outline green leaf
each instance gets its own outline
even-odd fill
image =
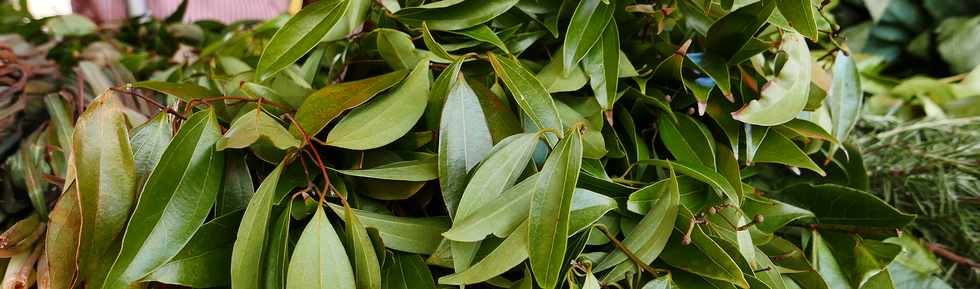
[[[289,264],[286,285],[286,289],[324,289],[328,288],[345,289],[356,289],[355,278],[352,268],[340,239],[327,218],[322,207],[318,206],[313,218],[306,226],[297,242]]]
[[[649,264],[659,256],[666,246],[675,224],[680,204],[680,190],[678,182],[673,170],[670,169],[670,178],[656,182],[636,192],[642,194],[654,192],[658,195],[649,209],[633,230],[623,241],[623,245],[642,261]],[[604,279],[605,281],[618,280],[627,271],[635,268],[622,251],[616,250],[605,256],[594,268],[596,272],[615,267]]]
[[[132,83],[131,86],[135,88],[141,88],[148,89],[173,96],[183,101],[187,102],[196,99],[219,96],[220,94],[209,89],[196,84],[183,82],[179,83],[156,81],[142,81],[140,82]]]
[[[419,62],[401,85],[388,94],[382,95],[370,102],[354,109],[342,119],[338,123],[330,132],[326,138],[325,143],[332,146],[357,150],[365,150],[380,147],[393,142],[407,133],[421,117],[425,110],[430,82],[429,64],[427,59]]]
[[[317,2],[305,7],[292,17],[280,28],[276,32],[263,50],[255,71],[256,77],[261,80],[269,77],[297,61],[315,47],[343,16],[350,4],[350,0],[327,0]]]
[[[471,39],[491,44],[498,48],[505,53],[510,53],[508,49],[506,44],[502,41],[496,33],[486,25],[479,25],[466,29],[462,30],[450,31],[452,33],[462,35],[471,38]]]
[[[658,136],[678,162],[689,164],[698,164],[712,169],[717,166],[715,158],[715,142],[709,131],[699,122],[686,115],[679,115],[675,124],[666,114],[661,114],[657,120],[659,133]]]
[[[455,60],[439,74],[433,83],[430,89],[430,93],[424,114],[426,127],[435,127],[439,126],[444,104],[449,95],[454,89],[456,80],[459,80],[459,75],[465,59],[461,58]]]
[[[559,49],[543,68],[536,74],[536,78],[541,82],[549,93],[576,91],[590,82],[581,66],[574,66],[570,72],[566,73],[562,73],[562,48]]]
[[[498,0],[476,1],[443,0],[415,7],[406,7],[395,12],[393,16],[401,22],[413,26],[420,26],[424,20],[431,30],[443,31],[459,30],[472,27],[489,21],[504,13],[516,4],[519,0]]]
[[[823,176],[826,174],[820,166],[813,162],[811,158],[793,142],[781,133],[773,130],[766,134],[762,142],[758,147],[758,150],[752,161],[756,163],[777,163],[790,166],[806,168]]]
[[[436,167],[436,157],[429,157],[420,160],[400,161],[368,169],[352,170],[332,170],[345,175],[377,179],[408,181],[426,181],[438,178]]]
[[[855,226],[897,228],[903,227],[915,219],[915,215],[903,213],[880,199],[869,193],[833,184],[814,185],[806,184],[800,184],[785,189],[777,195],[779,199],[789,204],[811,211],[816,217],[816,222],[822,224],[849,225]]]
[[[456,285],[481,283],[497,276],[515,267],[528,258],[528,244],[529,236],[528,221],[524,221],[503,241],[491,252],[463,272],[441,277],[438,283]],[[572,206],[569,223],[569,236],[586,229],[609,211],[616,207],[616,202],[611,198],[586,190],[579,190],[573,194]]]
[[[382,28],[376,30],[377,38],[377,45],[379,53],[388,65],[397,70],[410,69],[414,67],[422,58],[416,53],[416,49],[409,35],[401,31],[390,29]]]
[[[661,276],[647,282],[641,289],[669,289],[674,288],[672,277],[668,273],[668,275]]]
[[[231,213],[214,219],[201,226],[194,236],[175,257],[143,279],[144,282],[153,281],[168,284],[199,288],[206,288],[230,285],[229,270],[228,265],[232,255],[232,244],[235,240],[236,226],[241,219],[241,213]]]
[[[73,156],[72,165],[77,186],[79,207],[81,214],[81,225],[79,239],[79,248],[86,248],[79,251],[78,262],[83,278],[88,278],[93,268],[106,253],[110,245],[122,232],[136,197],[136,179],[133,155],[129,142],[128,128],[122,106],[114,93],[106,92],[94,100],[79,117],[73,135],[72,152]]]
[[[45,28],[52,34],[59,37],[72,36],[82,36],[94,33],[98,29],[97,25],[88,18],[84,16],[76,14],[68,14],[51,17],[45,20],[44,23]],[[28,7],[22,7],[22,9],[26,9]]]
[[[817,28],[816,20],[813,14],[813,4],[811,0],[784,0],[780,1],[776,1],[779,11],[796,31],[810,39],[817,40],[819,36]]]
[[[458,56],[451,55],[450,53],[446,51],[444,47],[437,42],[436,41],[426,23],[424,21],[422,24],[422,32],[423,40],[427,48],[434,54],[438,57],[443,58],[449,60],[457,60]],[[379,33],[379,44],[381,35]]]
[[[66,179],[66,188],[50,213],[48,220],[44,243],[45,256],[48,260],[48,289],[68,289],[73,288],[72,284],[77,281],[77,266],[76,261],[78,256],[79,236],[81,224],[81,215],[78,201],[77,184],[70,179]]]
[[[567,247],[567,240],[572,199],[582,161],[582,137],[579,126],[575,126],[570,133],[565,133],[566,137],[558,143],[546,161],[541,171],[532,195],[529,219],[529,253],[531,267],[538,285],[547,289],[556,287],[562,275],[561,266]]]
[[[133,129],[130,138],[130,143],[133,153],[138,187],[142,187],[152,170],[156,167],[166,148],[169,144],[172,138],[172,127],[170,117],[167,113],[161,112],[152,119],[141,125]]]
[[[667,264],[703,277],[731,283],[741,288],[748,288],[749,286],[739,267],[720,245],[702,231],[701,226],[695,224],[690,236],[691,244],[682,244],[682,238],[694,215],[684,207],[676,220],[675,232],[671,235],[670,240],[660,256]]]
[[[222,190],[220,191],[215,204],[215,216],[221,216],[236,211],[245,209],[248,205],[255,192],[251,172],[248,166],[245,153],[243,152],[229,152],[226,156],[225,174],[223,178]]]
[[[746,216],[750,216],[761,215],[765,218],[763,222],[754,226],[765,233],[772,233],[795,220],[813,217],[813,213],[807,210],[803,209],[776,200],[750,195],[747,196],[741,207]]]
[[[456,218],[451,228],[443,234],[447,239],[464,242],[476,242],[484,239],[487,235],[492,234],[498,237],[506,237],[522,222],[527,218],[530,207],[531,196],[536,186],[539,174],[535,174],[527,178],[503,192],[497,197],[487,202],[464,218]]]
[[[453,83],[441,112],[439,131],[438,160],[438,175],[443,197],[450,215],[454,215],[466,185],[468,172],[487,156],[493,145],[492,138],[489,128],[477,95],[467,83],[465,78],[460,74],[457,80]]]
[[[830,248],[818,231],[813,230],[811,240],[812,246],[811,257],[813,260],[813,268],[819,273],[826,283],[829,288],[842,288],[846,289],[853,288],[848,281],[847,277],[838,262],[835,258]]]
[[[839,141],[819,125],[810,121],[797,118],[774,128],[788,138],[794,138],[797,136],[828,141],[832,143],[839,143]]]
[[[248,147],[260,141],[267,141],[280,150],[286,150],[300,147],[301,142],[288,132],[277,120],[270,116],[260,108],[256,108],[250,112],[245,113],[233,121],[230,127],[220,139],[216,142],[216,150],[224,150],[228,148],[232,148],[239,149]]]
[[[732,114],[733,118],[746,123],[767,126],[775,126],[789,121],[797,117],[806,105],[809,92],[811,77],[811,62],[809,50],[803,37],[796,33],[785,33],[780,50],[788,55],[787,60],[777,75],[763,86],[760,99],[754,100]]]
[[[712,24],[707,32],[704,45],[706,52],[717,56],[727,61],[732,61],[735,55],[747,45],[755,34],[766,22],[776,6],[776,1],[764,0],[738,9],[726,15]],[[784,39],[784,45],[788,42]]]
[[[312,136],[317,134],[332,120],[348,109],[359,106],[381,92],[390,88],[403,80],[408,73],[407,69],[355,81],[341,83],[324,87],[310,95],[297,110],[295,117],[299,127],[295,123],[290,126],[290,131],[294,136],[301,137],[300,127]]]
[[[833,78],[831,84],[830,92],[825,101],[830,112],[832,124],[831,131],[834,137],[840,142],[846,141],[848,136],[859,118],[863,100],[863,96],[860,77],[854,60],[849,56],[842,52],[838,52],[835,58],[833,70]],[[836,144],[831,151],[831,155],[838,147]]]
[[[286,279],[291,250],[293,245],[291,235],[296,236],[295,232],[290,231],[291,228],[290,223],[293,217],[295,203],[291,203],[274,219],[267,239],[265,255],[263,259],[263,265],[262,280],[264,284],[264,289],[278,289],[285,288]],[[295,202],[301,202],[305,205],[316,202],[312,198],[305,200],[292,199]],[[303,209],[312,209],[311,205]],[[302,218],[306,218],[305,214]]]
[[[411,218],[380,214],[361,210],[353,209],[354,214],[363,222],[366,228],[377,228],[386,247],[396,250],[413,253],[428,255],[434,252],[442,239],[441,233],[446,231],[450,226],[449,219],[444,217],[433,217]],[[345,217],[344,208],[338,205],[328,204],[333,211],[342,217]]]
[[[432,274],[422,258],[418,255],[398,252],[393,252],[390,257],[386,260],[381,288],[388,289],[436,289]]]
[[[610,111],[618,97],[618,81],[620,69],[620,48],[619,29],[615,20],[610,20],[601,38],[589,52],[586,56],[583,62],[586,71],[589,76],[591,87],[600,106],[605,111]]]
[[[488,157],[475,169],[464,190],[453,220],[463,220],[483,206],[497,198],[517,181],[526,167],[533,151],[539,142],[540,133],[527,133],[511,136],[494,146]]]
[[[356,288],[381,288],[381,266],[376,252],[366,229],[353,212],[351,208],[346,207],[346,225],[345,229],[347,238],[346,242],[351,260],[354,269]]]
[[[563,129],[556,105],[548,92],[538,79],[516,61],[512,59],[504,57],[498,57],[494,54],[490,52],[489,57],[497,76],[501,78],[506,86],[513,96],[518,105],[527,116],[540,128],[548,128],[556,130],[559,134]],[[553,143],[557,142],[557,138],[549,135],[549,142]]]
[[[562,71],[566,76],[572,69],[603,36],[607,25],[613,17],[615,6],[607,1],[595,0],[583,0],[578,3],[575,9],[568,26],[562,46]]]
[[[638,161],[638,164],[648,164],[664,168],[673,167],[676,171],[710,185],[718,194],[726,196],[735,203],[740,203],[740,197],[731,183],[723,176],[712,169],[698,164],[688,164],[664,160],[646,160],[644,161]]]
[[[220,128],[213,109],[194,113],[185,121],[161,158],[160,163],[150,175],[139,197],[139,201],[129,221],[119,254],[107,275],[104,288],[115,289],[124,289],[173,258],[190,239],[208,215],[220,187],[224,164],[224,154],[214,150],[214,144],[220,136]]]
[[[281,163],[265,177],[248,204],[239,226],[231,257],[231,287],[247,289],[261,288],[263,283],[261,271],[263,267],[262,261],[264,256],[269,224],[273,205],[276,195],[276,190],[285,163]]]

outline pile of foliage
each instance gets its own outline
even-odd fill
[[[320,0],[294,14],[258,23],[179,23],[181,11],[163,21],[136,19],[102,32],[78,15],[36,20],[6,5],[0,23],[22,23],[4,47],[28,47],[3,59],[1,92],[24,100],[21,107],[4,102],[3,133],[16,135],[4,149],[3,207],[7,230],[0,236],[0,251],[9,256],[2,288],[92,288],[126,289],[169,285],[196,288],[430,288],[465,285],[477,288],[950,288],[936,275],[942,270],[928,248],[901,230],[914,219],[871,194],[861,151],[848,140],[864,103],[858,66],[817,3],[809,1],[658,1],[651,3],[611,0],[550,1],[516,0],[457,1]],[[52,72],[34,75],[26,59],[36,59]],[[48,90],[29,90],[24,83],[48,83]]]

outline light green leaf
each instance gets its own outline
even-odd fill
[[[491,252],[482,259],[463,272],[441,277],[438,283],[457,285],[481,283],[497,276],[515,267],[528,258],[528,220],[520,225],[503,241]],[[569,223],[569,236],[586,229],[609,211],[616,207],[616,202],[611,198],[586,190],[579,190],[573,194],[572,207]]]
[[[568,74],[562,72],[562,48],[559,49],[544,67],[538,72],[536,76],[549,93],[576,91],[590,82],[581,66],[574,66]]]
[[[178,83],[158,81],[142,81],[140,82],[132,83],[131,86],[135,88],[141,88],[148,89],[173,96],[185,102],[196,99],[219,96],[219,94],[207,88],[191,83],[181,82],[183,83]]]
[[[546,161],[541,171],[532,195],[529,219],[529,253],[531,267],[538,285],[547,289],[556,288],[562,275],[561,266],[567,247],[567,239],[572,199],[577,181],[582,160],[582,137],[579,126],[575,126],[570,133],[566,133],[566,137],[558,143]]]
[[[239,226],[231,257],[231,284],[233,288],[254,289],[262,287],[262,262],[266,248],[265,247],[272,208],[276,195],[276,189],[285,163],[280,163],[262,182],[249,202]]]
[[[732,258],[718,243],[707,235],[699,225],[695,225],[690,235],[690,244],[683,244],[682,237],[686,234],[685,230],[689,227],[693,214],[684,207],[676,220],[675,232],[671,236],[666,247],[660,255],[661,259],[669,265],[700,276],[730,283],[742,288],[748,288],[749,286],[742,272]]]
[[[288,132],[277,120],[270,116],[260,108],[256,108],[250,112],[245,113],[233,121],[230,127],[221,138],[216,142],[216,150],[224,150],[228,148],[232,148],[239,149],[248,147],[260,141],[267,141],[280,150],[286,150],[300,147],[301,142]]]
[[[161,158],[160,163],[149,176],[122,239],[122,247],[106,278],[103,289],[125,289],[175,256],[204,222],[215,200],[216,194],[220,188],[224,164],[224,154],[214,150],[214,144],[220,136],[220,128],[213,109],[194,113],[185,121]]]
[[[535,174],[508,189],[495,198],[486,203],[464,218],[456,218],[451,229],[443,234],[447,239],[464,242],[476,242],[484,239],[487,235],[491,234],[502,238],[507,236],[528,217],[531,196],[536,186],[539,174]]]
[[[809,50],[803,37],[796,33],[785,33],[780,50],[788,55],[787,60],[777,75],[763,86],[760,99],[754,100],[737,111],[732,113],[733,118],[746,123],[767,126],[775,126],[789,121],[797,117],[806,105],[809,92],[811,77],[811,62]]]
[[[348,9],[351,0],[326,0],[317,2],[305,7],[300,12],[293,16],[280,28],[276,32],[263,50],[255,71],[255,76],[261,80],[269,77],[295,62],[314,48],[335,25]]]
[[[421,117],[425,110],[429,89],[430,81],[429,64],[427,59],[419,62],[401,85],[389,93],[378,97],[373,101],[354,109],[342,119],[338,123],[330,132],[327,137],[325,143],[332,146],[357,150],[365,150],[380,147],[395,141],[409,131]]]
[[[837,288],[848,289],[853,288],[848,281],[847,277],[836,259],[820,233],[814,229],[811,240],[812,246],[811,257],[813,260],[813,267],[823,278],[829,288]]]
[[[826,174],[820,166],[814,163],[812,159],[793,142],[781,133],[771,129],[765,136],[758,148],[758,150],[752,161],[756,163],[777,163],[797,167],[805,168],[817,173],[822,176]]]
[[[137,185],[140,189],[152,171],[157,165],[165,150],[172,138],[172,128],[171,117],[165,112],[161,112],[149,121],[133,129],[130,138],[130,144],[132,148],[135,164],[136,176],[138,180]]]
[[[849,56],[839,51],[836,55],[833,71],[833,77],[829,94],[825,101],[830,112],[832,124],[831,131],[834,137],[840,142],[846,141],[848,136],[859,118],[863,100],[863,96],[860,77],[854,60]],[[834,145],[830,153],[831,155],[840,146]]]
[[[498,0],[476,1],[442,0],[415,7],[408,7],[401,9],[394,13],[394,18],[408,25],[419,27],[424,20],[431,30],[448,31],[464,29],[484,23],[491,20],[504,13],[516,4],[519,0]]]
[[[450,31],[452,33],[462,35],[471,38],[471,39],[491,44],[498,48],[505,53],[510,53],[505,43],[501,40],[497,34],[486,25],[479,25],[466,29],[462,30]]]
[[[603,36],[606,27],[612,18],[615,6],[607,1],[595,0],[583,0],[578,3],[575,9],[568,26],[562,46],[562,71],[566,76],[572,69]]]
[[[400,251],[428,255],[434,252],[442,239],[441,234],[450,228],[449,219],[444,217],[434,217],[412,218],[394,216],[353,209],[354,213],[366,227],[377,228],[386,247]],[[332,210],[340,216],[345,218],[344,208],[338,205],[328,204]]]
[[[422,24],[422,32],[423,40],[427,48],[434,54],[438,57],[443,58],[449,60],[455,60],[459,57],[452,55],[446,51],[444,47],[437,42],[436,41],[426,23],[424,21]],[[381,35],[379,33],[379,44],[381,40]]]
[[[723,176],[712,169],[698,164],[688,164],[664,160],[646,160],[644,161],[638,161],[638,164],[648,164],[664,168],[673,167],[676,171],[710,185],[718,194],[726,196],[735,203],[740,203],[740,197],[731,183]]]
[[[297,242],[289,264],[286,285],[286,289],[356,289],[355,278],[352,268],[340,239],[327,218],[322,207],[318,206],[313,218],[306,226]]]
[[[348,109],[359,106],[379,93],[392,87],[403,80],[408,73],[407,69],[397,71],[373,77],[327,86],[311,94],[298,109],[295,115],[296,121],[300,126],[295,123],[290,126],[290,131],[294,136],[301,137],[300,127],[308,134],[312,136],[317,134],[332,120]]]
[[[492,138],[489,128],[477,95],[468,84],[464,76],[460,74],[452,86],[447,97],[441,113],[439,133],[438,160],[438,175],[443,196],[450,215],[454,215],[465,188],[468,172],[487,156],[493,145]]]
[[[408,181],[426,181],[438,178],[436,167],[436,157],[429,157],[419,160],[401,161],[387,164],[369,169],[351,170],[332,170],[346,175],[377,179]]]
[[[800,219],[814,217],[813,212],[778,201],[749,194],[746,198],[741,207],[746,216],[750,216],[761,215],[765,218],[763,222],[755,225],[755,227],[764,232],[769,233],[773,233],[777,230],[793,221]]]
[[[44,23],[45,28],[52,34],[59,37],[72,36],[82,36],[91,34],[97,31],[98,27],[93,21],[86,17],[78,14],[68,14],[51,17],[47,19]],[[22,7],[22,9],[26,9],[28,7]]]
[[[71,174],[75,177],[81,220],[79,243],[80,251],[78,256],[79,270],[84,278],[88,278],[94,268],[107,253],[111,244],[122,232],[136,197],[136,167],[129,141],[128,129],[123,109],[115,93],[108,91],[94,100],[80,116],[74,128],[72,150],[73,158],[70,168],[76,170]]]

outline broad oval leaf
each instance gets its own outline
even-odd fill
[[[290,131],[293,135],[298,137],[302,136],[300,128],[312,136],[317,134],[332,120],[346,110],[359,106],[379,93],[392,87],[404,79],[409,72],[405,69],[359,80],[341,83],[324,87],[307,97],[295,114],[296,122],[290,126]]]
[[[821,175],[826,175],[822,168],[818,165],[802,150],[794,143],[778,131],[770,130],[762,141],[752,161],[759,163],[776,163],[805,168],[815,172]]]
[[[350,4],[351,0],[326,0],[316,2],[306,7],[288,20],[275,34],[263,50],[255,71],[256,78],[264,79],[269,77],[295,62],[315,47],[342,17]]]
[[[800,184],[785,189],[776,195],[778,199],[795,206],[811,211],[816,217],[816,223],[855,226],[897,228],[903,227],[915,219],[915,215],[903,213],[870,193],[834,184],[813,185],[807,184]]]
[[[769,126],[775,126],[789,121],[797,117],[806,105],[810,87],[811,77],[811,62],[809,50],[803,37],[796,33],[784,33],[781,50],[789,56],[777,75],[762,87],[761,99],[753,100],[737,111],[731,114],[734,119],[750,124]]]
[[[96,99],[78,119],[73,135],[72,153],[73,157],[71,168],[75,169],[75,178],[82,224],[79,239],[79,248],[86,248],[79,252],[79,271],[86,277],[107,251],[112,242],[122,232],[136,197],[136,184],[135,165],[130,145],[126,118],[116,95],[111,92],[106,92]]]
[[[416,49],[409,35],[400,31],[386,28],[382,28],[375,31],[377,44],[379,53],[388,65],[397,70],[408,69],[415,67],[421,57],[416,53]]]
[[[346,252],[336,232],[326,216],[322,207],[319,205],[311,220],[303,231],[297,243],[289,264],[286,285],[286,289],[356,289],[354,274]]]
[[[281,150],[285,150],[299,147],[302,143],[292,135],[276,120],[260,108],[256,108],[250,112],[246,112],[234,120],[228,130],[216,143],[216,149],[221,150],[232,148],[238,149],[247,147],[260,141],[267,141],[273,146]]]
[[[196,112],[184,123],[164,153],[159,164],[150,175],[141,193],[122,240],[122,247],[106,278],[103,288],[116,289],[125,289],[175,256],[190,239],[208,215],[220,187],[224,164],[224,154],[214,150],[214,144],[220,136],[220,129],[214,110]]]
[[[136,174],[138,181],[137,186],[141,188],[152,171],[157,165],[163,153],[173,137],[170,116],[165,112],[161,112],[155,117],[143,124],[133,129],[130,139],[130,144],[132,148],[135,164]]]
[[[567,247],[567,238],[569,231],[569,223],[572,200],[575,190],[582,161],[582,143],[580,127],[576,126],[556,146],[546,161],[538,177],[531,199],[531,205],[529,217],[529,256],[531,267],[538,285],[549,289],[557,286],[562,274],[561,267]]]
[[[285,163],[280,163],[262,182],[249,202],[239,225],[231,256],[231,287],[247,289],[262,287],[262,262],[266,248],[265,247],[272,208],[276,195],[276,189]]]
[[[324,143],[332,146],[357,150],[364,150],[384,146],[398,139],[410,130],[421,117],[426,106],[430,82],[429,64],[427,60],[422,60],[415,67],[402,84],[391,92],[376,98],[371,102],[354,109],[347,115],[331,130]]]
[[[425,21],[431,30],[447,31],[465,29],[491,20],[504,13],[516,4],[519,0],[497,0],[475,1],[449,0],[444,0],[413,7],[409,7],[401,9],[394,13],[394,17],[405,24],[418,27]]]
[[[726,15],[712,24],[706,33],[705,44],[705,48],[708,53],[715,55],[727,61],[737,59],[736,55],[750,43],[754,34],[764,25],[775,8],[777,1],[759,1],[753,4],[742,7]]]

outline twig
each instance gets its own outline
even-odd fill
[[[659,273],[669,273],[669,270],[665,269],[660,269],[654,268],[650,266],[641,260],[629,249],[616,238],[608,229],[605,225],[601,224],[597,224],[592,227],[599,229],[612,243],[615,247],[621,251],[634,263],[645,271],[649,272],[655,276],[659,276]]]
[[[138,97],[151,104],[166,112],[171,114],[182,120],[186,120],[186,117],[178,112],[169,107],[164,105],[153,99],[140,93],[131,92],[115,87],[110,87],[110,90],[121,93],[129,95]]]
[[[950,250],[944,245],[936,243],[929,243],[925,246],[933,253],[953,262],[959,264],[971,267],[972,268],[980,268],[980,263],[977,262],[967,257],[962,256]]]

